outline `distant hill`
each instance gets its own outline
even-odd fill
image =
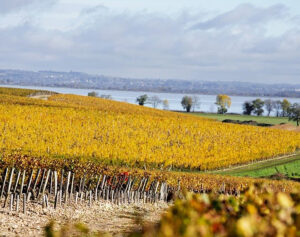
[[[0,70],[0,84],[9,85],[39,86],[58,87],[83,88],[90,89],[117,90],[158,92],[181,93],[214,94],[224,93],[230,95],[253,96],[267,96],[290,97],[295,97],[300,98],[300,84],[296,85],[286,84],[265,84],[245,82],[227,81],[228,82],[220,81],[211,82],[207,81],[193,81],[169,79],[168,80],[156,79],[138,79],[114,77],[99,75],[94,75],[78,72],[68,72],[40,71],[36,72],[32,71],[14,70]]]

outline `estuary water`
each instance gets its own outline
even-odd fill
[[[0,87],[8,87],[21,88],[32,89],[47,90],[65,94],[73,94],[87,96],[88,92],[94,91],[101,95],[110,95],[113,100],[135,104],[136,104],[136,98],[141,95],[146,94],[150,97],[153,96],[158,96],[162,100],[168,99],[169,105],[169,110],[176,110],[183,111],[181,104],[181,100],[183,96],[187,95],[191,96],[196,95],[199,99],[200,107],[194,109],[197,111],[210,112],[216,112],[217,108],[215,104],[216,98],[217,95],[186,94],[176,93],[160,93],[137,91],[131,91],[109,90],[81,89],[74,88],[54,87],[23,86],[14,85],[0,85]],[[243,105],[244,101],[251,101],[257,98],[261,98],[263,100],[267,99],[278,100],[282,100],[285,98],[279,97],[257,97],[235,96],[230,96],[231,98],[232,104],[228,111],[230,113],[242,113]],[[300,98],[286,98],[292,103],[300,103]],[[162,104],[158,105],[158,109],[162,109]],[[152,105],[148,104],[144,106],[152,107]]]

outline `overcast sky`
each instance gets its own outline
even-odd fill
[[[236,0],[97,0],[0,0],[0,68],[5,69],[80,71],[94,74],[138,78],[151,78],[201,80],[211,81],[226,80],[274,83],[300,83],[300,0],[275,1],[271,0],[251,0],[246,1]]]

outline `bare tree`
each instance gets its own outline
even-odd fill
[[[264,101],[264,105],[268,114],[269,117],[270,115],[270,114],[273,110],[274,109],[273,105],[273,101],[271,99],[267,99]]]
[[[276,112],[276,116],[279,117],[281,110],[282,106],[281,105],[281,101],[279,100],[275,100],[277,101],[273,101],[273,108],[274,108]]]
[[[194,113],[195,111],[195,109],[200,109],[200,104],[201,106],[200,99],[198,96],[194,95],[193,97],[192,95],[192,109]]]
[[[154,107],[152,108],[157,108],[159,104],[163,103],[162,102],[158,96],[153,96],[148,99],[149,103]]]
[[[108,94],[102,94],[101,96],[100,94],[100,98],[106,99],[110,99],[111,101],[112,97],[112,96]]]

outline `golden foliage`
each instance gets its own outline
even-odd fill
[[[130,235],[133,236],[142,236],[149,237],[153,236],[166,237],[174,237],[187,236],[191,237],[202,236],[242,236],[246,237],[263,236],[285,236],[294,237],[299,236],[300,224],[300,197],[299,193],[288,193],[275,192],[251,186],[245,193],[238,197],[212,194],[208,195],[199,195],[187,193],[185,199],[176,201],[162,217],[158,225],[145,227],[143,232]]]
[[[231,98],[227,95],[223,94],[219,94],[218,96],[217,94],[216,103],[216,104],[224,107],[230,107],[231,105]]]
[[[26,89],[19,89],[14,88],[0,87],[0,94],[11,95],[18,96],[22,96],[24,97],[41,93],[42,94],[56,94],[53,92],[40,90]]]
[[[201,170],[211,170],[268,158],[291,153],[300,147],[300,134],[298,133],[266,128],[228,124],[192,116],[152,109],[134,105],[97,98],[69,95],[52,95],[49,102],[14,96],[0,95],[0,149],[4,157],[14,154],[35,157],[55,157],[90,158],[105,164],[119,164],[135,167],[142,167],[147,164],[153,167],[161,167],[195,168]]]

